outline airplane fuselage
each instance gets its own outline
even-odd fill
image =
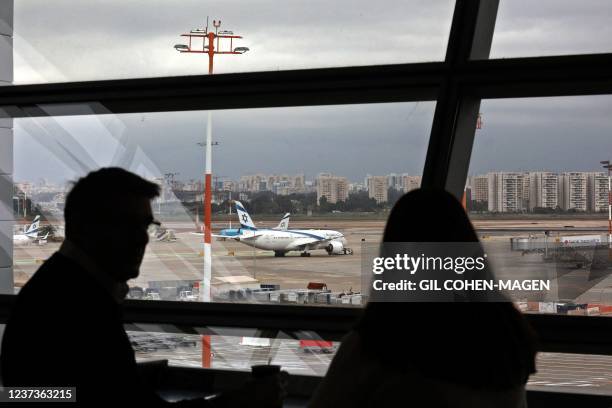
[[[331,241],[341,243],[343,247],[346,246],[346,240],[342,233],[332,230],[318,230],[310,229],[300,230],[296,229],[283,231],[271,229],[257,229],[256,231],[242,230],[242,237],[240,242],[253,247],[264,250],[271,250],[276,252],[303,251],[319,249],[327,249]],[[312,239],[318,240],[312,243]]]
[[[303,256],[308,256],[310,250],[325,249],[329,255],[349,253],[350,249],[346,247],[347,242],[342,233],[334,230],[312,229],[288,229],[290,214],[285,214],[276,228],[257,228],[241,202],[235,200],[235,206],[240,224],[240,229],[224,229],[218,234],[212,234],[218,239],[224,240],[232,239],[258,249],[274,251],[275,256],[281,256],[290,251],[301,251]]]
[[[26,245],[32,243],[35,239],[28,236],[24,234],[19,234],[17,235],[13,235],[13,243],[16,245]]]

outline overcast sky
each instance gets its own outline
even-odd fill
[[[229,29],[246,37],[235,45],[248,46],[252,51],[240,56],[218,56],[215,60],[216,73],[442,60],[444,55],[453,9],[453,1],[333,1],[162,1],[158,0],[132,1],[19,0],[15,2],[14,41],[14,83],[58,82],[99,79],[200,74],[207,72],[206,56],[179,54],[172,47],[181,41],[179,34],[204,25],[206,15],[223,20],[221,29]],[[219,176],[237,179],[239,175],[253,172],[305,174],[310,178],[322,171],[332,171],[358,182],[367,174],[421,173],[435,103],[414,103],[224,111],[214,113],[214,137],[221,144],[215,148],[214,171]],[[181,179],[198,178],[203,168],[202,150],[194,143],[204,138],[206,115],[203,111],[155,114],[90,116],[66,118],[20,119],[15,121],[15,180],[35,180],[43,176],[53,180],[70,179],[101,165],[120,164],[150,176],[179,171]],[[494,170],[595,170],[599,161],[612,156],[611,96],[483,101],[484,128],[478,131],[471,163],[471,174]],[[609,1],[539,0],[501,1],[492,50],[492,58],[611,51],[612,25],[612,5]]]

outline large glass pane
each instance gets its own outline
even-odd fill
[[[609,174],[600,162],[612,160],[612,123],[609,119],[612,96],[581,96],[573,97],[488,100],[482,102],[480,128],[476,132],[466,191],[466,203],[471,218],[488,250],[489,258],[499,274],[548,281],[551,285],[549,290],[525,291],[515,299],[523,310],[536,313],[556,313],[586,315],[612,315],[612,277],[612,255],[608,234]]]
[[[314,332],[300,331],[301,339],[295,339],[285,333],[263,335],[261,331],[254,329],[194,328],[188,333],[182,333],[180,329],[172,326],[170,331],[157,325],[147,325],[137,324],[126,327],[138,361],[151,361],[167,359],[172,366],[195,367],[249,371],[252,366],[264,364],[278,365],[291,374],[304,375],[324,376],[340,343],[323,339]]]
[[[499,8],[491,52],[491,58],[500,58],[574,54],[607,53],[612,51],[610,40],[612,36],[612,4],[605,0],[587,0],[579,2],[568,0],[543,0],[535,2],[527,0],[501,0]]]
[[[262,336],[262,332],[254,329],[192,328],[186,333],[175,327],[137,324],[126,327],[139,361],[153,361],[168,358],[170,366],[189,367],[204,367],[248,371],[252,365],[269,364],[279,365],[291,374],[300,375],[324,376],[336,352],[340,346],[339,342],[324,340],[314,332],[301,332],[302,339],[291,339],[288,333],[281,333],[276,336]],[[527,390],[591,393],[609,395],[612,391],[611,383],[612,377],[609,367],[612,360],[611,356],[540,352],[537,357],[537,373],[531,376],[527,384]]]
[[[195,30],[194,35],[201,35],[209,15],[209,30],[215,31],[212,20],[222,20],[217,32],[224,35],[241,35],[244,39],[221,39],[218,49],[224,51],[241,47],[250,48],[244,55],[216,55],[214,65],[214,73],[261,71],[431,61],[438,61],[444,58],[454,5],[452,0],[430,2],[419,0],[385,2],[376,6],[364,0],[327,2],[297,1],[280,2],[268,0],[256,3],[244,2],[151,1],[144,3],[114,1],[96,2],[27,0],[14,2],[14,81],[19,84],[126,78],[206,74],[208,70],[208,55],[180,53],[175,50],[175,44],[189,44],[189,39],[180,35]],[[203,50],[202,38],[193,37],[192,49]]]
[[[580,393],[592,393],[608,395],[612,394],[612,372],[609,367],[612,362],[612,356],[604,355],[593,355],[541,352],[538,356],[537,364],[538,372],[531,377],[527,387],[534,390],[549,390],[572,391]]]
[[[389,209],[403,192],[419,186],[434,106],[432,102],[357,105],[214,111],[211,116],[213,148],[212,173],[212,232],[223,236],[212,238],[212,300],[297,304],[301,303],[362,305],[360,252],[362,241],[379,242]],[[150,231],[150,240],[139,277],[130,282],[130,297],[140,299],[197,300],[201,299],[204,260],[202,200],[205,140],[208,117],[207,112],[167,112],[150,114],[58,116],[14,119],[14,179],[13,210],[15,216],[13,263],[15,285],[20,288],[52,253],[58,250],[64,238],[63,206],[72,181],[101,166],[124,167],[160,185],[162,195],[153,202],[153,212],[163,225]],[[240,223],[235,211],[242,207],[251,216],[259,242],[235,238],[250,232]],[[36,237],[26,232],[40,214],[40,232]],[[109,231],[91,231],[92,237]]]

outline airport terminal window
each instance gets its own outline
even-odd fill
[[[209,31],[215,31],[212,20],[222,20],[217,30],[218,34],[243,36],[243,39],[223,39],[218,48],[223,51],[244,47],[250,49],[243,55],[217,55],[214,60],[214,73],[269,71],[310,68],[386,64],[443,60],[454,4],[452,0],[430,2],[418,0],[388,2],[381,7],[374,7],[367,1],[308,2],[304,1],[279,2],[271,0],[257,3],[217,1],[202,3],[192,1],[179,3],[166,0],[148,2],[146,7],[134,2],[111,1],[88,4],[72,0],[51,3],[39,0],[15,1],[13,42],[14,52],[14,84],[21,84],[206,74],[208,70],[208,55],[178,53],[174,46],[178,44],[189,45],[189,38],[179,36],[194,30],[194,34],[201,36],[209,14]],[[202,50],[202,39],[193,37],[192,49]],[[0,37],[0,48],[6,39]]]
[[[170,365],[178,367],[199,367],[230,370],[250,371],[252,365],[271,364],[280,365],[290,373],[295,375],[324,376],[340,343],[323,339],[313,332],[302,332],[303,339],[294,339],[284,333],[274,336],[262,336],[260,331],[253,329],[235,329],[231,330],[220,328],[192,328],[188,334],[175,327],[169,330],[158,325],[128,325],[126,328],[136,354],[137,360],[141,362],[167,359]]]
[[[601,227],[606,225],[605,213],[581,212],[576,203],[585,193],[579,188],[585,177],[579,173],[595,174],[587,176],[587,197],[604,197],[600,160],[610,160],[609,123],[605,120],[605,110],[610,105],[609,96],[492,100],[483,101],[465,191],[466,206],[486,248],[495,254],[491,259],[500,273],[538,274],[553,280],[553,290],[536,298],[521,297],[514,300],[526,312],[575,315],[608,315],[611,311],[612,291],[607,290],[609,263],[602,268],[601,250],[584,250],[582,243],[588,246],[597,240],[589,238],[582,241],[576,235],[594,236],[606,233]],[[48,213],[42,219],[43,236],[25,250],[15,246],[13,272],[19,288],[62,238],[61,204],[63,190],[53,190],[57,173],[66,180],[85,173],[87,170],[114,163],[133,170],[148,178],[156,178],[165,192],[156,203],[158,214],[164,223],[162,229],[151,231],[152,244],[146,258],[140,281],[132,282],[130,297],[140,299],[198,300],[195,282],[200,279],[202,268],[201,238],[197,234],[202,212],[195,217],[198,199],[192,198],[191,205],[182,201],[189,201],[189,198],[201,195],[197,182],[202,177],[202,149],[195,144],[205,137],[206,112],[175,112],[146,114],[89,115],[89,116],[14,119],[15,169],[12,179],[15,181],[13,208],[17,216],[17,226],[12,236],[26,235],[37,209]],[[219,145],[214,147],[213,173],[217,190],[223,192],[230,184],[223,184],[233,178],[240,190],[240,179],[235,175],[304,175],[304,186],[318,178],[318,171],[306,170],[305,162],[345,163],[373,176],[396,175],[395,177],[371,177],[367,180],[362,176],[354,180],[347,175],[347,184],[370,185],[384,195],[385,180],[405,191],[418,184],[430,130],[434,103],[405,104],[353,105],[306,108],[251,109],[215,112],[215,138]],[[205,61],[183,62],[192,56],[176,54],[172,47],[177,30],[168,31],[168,50],[172,57],[150,53],[155,36],[148,36],[146,44],[133,40],[130,23],[118,25],[127,31],[104,39],[104,47],[92,43],[86,52],[78,47],[88,40],[70,43],[72,36],[61,37],[61,47],[71,54],[39,54],[42,50],[27,34],[19,34],[19,19],[15,21],[15,53],[28,49],[22,57],[15,55],[15,80],[18,84],[103,79],[98,71],[90,66],[113,66],[110,78],[129,78],[143,76],[199,74],[205,71]],[[227,261],[217,263],[221,277],[241,277],[239,280],[225,279],[218,284],[228,290],[217,301],[303,302],[309,298],[308,283],[316,283],[310,290],[329,293],[313,299],[338,306],[343,304],[359,304],[358,286],[351,286],[354,267],[337,268],[337,275],[322,272],[306,262],[317,260],[315,256],[302,259],[290,255],[280,258],[243,248],[233,241],[213,242],[213,256]],[[513,61],[493,61],[495,64],[485,65],[485,79],[473,75],[478,67],[467,63],[460,71],[452,64],[417,65],[429,76],[417,76],[417,84],[429,89],[442,85],[439,107],[449,101],[451,109],[444,109],[436,123],[456,124],[453,95],[462,85],[462,74],[471,75],[475,85],[492,85],[491,99],[502,95],[495,95],[496,90],[516,96],[518,92],[529,92],[530,95],[569,94],[610,92],[608,75],[590,78],[587,86],[576,79],[590,70],[578,61],[578,73],[558,59],[544,59],[544,66],[560,74],[570,72],[567,78],[556,77],[551,82],[539,67],[519,65],[516,74],[530,76],[535,73],[534,90],[525,87],[512,88],[516,80],[513,74],[503,79],[495,74],[517,66]],[[386,19],[383,29],[374,29],[387,38],[402,38],[385,44],[421,47],[414,52],[392,47],[390,53],[364,53],[361,47],[354,55],[342,53],[357,46],[334,46],[315,58],[302,48],[309,46],[301,44],[293,55],[278,53],[278,48],[258,66],[248,64],[257,49],[255,41],[248,54],[229,61],[230,55],[215,63],[215,73],[384,63],[442,60],[444,38],[434,36],[448,32],[451,4],[445,21],[442,16],[435,19],[443,27],[435,33],[427,31],[423,37],[442,44],[439,50],[428,43],[393,36],[395,28],[416,26],[404,23],[414,15],[414,8],[403,13],[393,9],[393,14],[402,16],[402,25],[393,26]],[[547,29],[547,43],[538,42],[539,30],[515,34],[514,27],[520,27],[526,21],[513,11],[516,8],[510,2],[502,2],[491,57],[563,54],[607,51],[597,39],[610,37],[605,35],[608,25],[601,23],[609,13],[599,12],[586,24],[590,34],[585,42],[575,29],[564,30],[571,25],[563,18],[563,30],[536,22],[534,24]],[[361,214],[357,225],[346,207],[321,202],[310,214],[308,205],[300,205],[300,198],[291,201],[290,226],[336,228],[349,231],[349,243],[364,237],[367,241],[379,239],[388,205],[377,205],[373,213]],[[254,199],[254,190],[237,197],[252,214],[256,226],[273,227],[278,225],[287,201],[275,202],[268,197],[282,196],[279,191],[288,192],[292,181],[278,177],[245,178],[243,185],[257,185],[263,201],[252,207],[244,203]],[[42,86],[40,93],[33,89],[32,95],[10,94],[3,99],[5,105],[17,104],[19,108],[57,101],[80,102],[96,91],[85,87],[84,96],[69,93],[69,86],[58,91]],[[34,23],[27,23],[32,30],[47,27],[52,14],[39,12],[44,9],[41,3],[33,13],[27,12],[26,3],[21,2],[16,6],[18,14],[34,19]],[[371,171],[367,168],[373,155],[359,156],[361,150],[388,149],[384,153],[398,156],[384,157],[384,166]],[[353,174],[331,165],[320,170],[332,173],[321,180],[331,191],[344,183],[333,176]],[[150,358],[166,346],[153,347],[149,338],[135,339],[139,358]],[[236,283],[242,284],[258,280],[271,284],[256,296],[252,290],[248,294],[231,288]],[[241,339],[238,335],[226,344],[252,347],[244,355],[258,355],[260,347],[272,347]],[[452,138],[441,131],[432,138],[439,151],[452,150]],[[313,102],[295,101],[305,91],[291,82],[285,94],[295,98],[279,104],[312,104]],[[575,205],[553,205],[555,173],[557,182],[557,203],[566,196],[558,193],[567,186]],[[213,220],[218,231],[230,226],[223,204]],[[363,84],[363,95],[390,95],[384,86],[377,82],[371,88]],[[195,347],[189,338],[161,339],[161,343],[174,342],[168,348]],[[489,184],[492,181],[497,195],[505,199],[493,206],[501,211],[489,211]],[[319,265],[325,263],[326,272],[334,260],[353,262],[349,255],[330,257],[323,252]],[[545,365],[539,363],[540,374],[531,381],[541,382],[533,386],[548,386],[540,381],[554,381],[562,378],[553,372],[549,379],[543,377]],[[547,322],[554,322],[554,330],[562,331],[569,320],[566,316],[548,316]],[[194,160],[183,160],[181,170],[167,159],[178,155],[182,148]],[[142,104],[151,94],[139,87],[127,99]],[[559,371],[566,372],[566,355],[541,354],[540,357],[558,361]],[[547,198],[533,204],[524,199],[533,197],[531,186],[544,186],[539,191]],[[346,78],[342,74],[356,72],[347,66],[331,80],[341,87]],[[584,368],[602,362],[580,357],[573,362]],[[72,72],[62,65],[67,61],[88,61]],[[269,103],[269,95],[264,95],[262,101],[246,103],[252,107],[275,105]],[[461,34],[451,40],[451,49],[461,53]],[[131,55],[123,54],[108,44],[129,45]],[[164,333],[156,329],[130,330],[131,334]],[[581,342],[580,333],[568,336],[570,347]],[[235,21],[246,37],[250,22]],[[299,128],[301,132],[294,138],[285,138],[288,129]],[[110,82],[110,94],[124,89],[118,82]],[[184,167],[200,159],[192,177]],[[297,260],[306,267],[290,269],[282,266]],[[363,35],[349,36],[355,44],[363,45]],[[140,305],[161,305],[160,308],[172,307],[165,303],[137,302]],[[523,14],[539,5],[526,4],[520,10]],[[157,152],[151,141],[160,139],[164,143]],[[606,56],[592,58],[607,68]],[[402,167],[387,168],[399,156]],[[565,15],[577,15],[580,10],[576,7],[564,12]],[[300,350],[302,343],[288,343],[293,351]],[[280,162],[294,165],[286,170],[276,167]],[[608,319],[578,318],[582,323]],[[52,39],[45,30],[49,50],[60,48],[50,46]],[[505,187],[513,186],[514,195],[502,192]],[[460,23],[471,24],[469,11]],[[359,8],[351,4],[343,9],[359,12]],[[350,94],[354,89],[341,88],[339,94]],[[569,250],[562,253],[559,249],[566,240]],[[29,188],[36,188],[41,195],[35,198]],[[267,47],[267,37],[258,41],[260,46]],[[444,180],[432,180],[431,185],[443,185]],[[197,360],[197,350],[185,353]],[[558,41],[566,32],[571,41]],[[337,132],[353,137],[336,139]],[[557,2],[550,5],[562,12],[562,6]],[[224,345],[225,340],[213,337],[212,346],[217,341]],[[37,24],[38,15],[50,19]],[[444,159],[428,169],[439,166],[444,169]],[[278,262],[273,271],[266,262]],[[162,68],[156,62],[164,60],[168,67]],[[166,110],[191,109],[185,105]],[[176,90],[180,96],[189,93],[183,89]],[[347,34],[339,24],[335,30]],[[589,381],[600,381],[607,373]],[[27,173],[42,165],[43,170]],[[301,291],[281,291],[286,287]],[[262,154],[252,158],[253,150]],[[407,87],[407,95],[416,88]],[[387,189],[387,201],[393,192]],[[385,71],[375,66],[373,72]],[[31,59],[30,66],[21,62]],[[364,111],[376,112],[370,117]],[[301,178],[293,177],[293,185]],[[37,157],[34,166],[30,157]],[[40,181],[42,173],[48,179]],[[481,197],[486,194],[486,206]],[[381,47],[378,39],[371,40]],[[554,90],[555,81],[561,86]],[[121,59],[130,69],[118,62]],[[246,337],[258,338],[255,333]],[[326,213],[328,221],[319,213]],[[530,41],[523,47],[521,41]],[[81,31],[86,39],[87,30]],[[309,35],[297,34],[305,39]],[[232,366],[239,369],[242,363]],[[88,52],[97,54],[90,58]],[[328,124],[321,128],[319,122]],[[139,81],[127,81],[128,85]],[[127,108],[119,104],[119,110]],[[241,160],[246,157],[253,162]]]
[[[550,290],[528,291],[515,299],[525,312],[612,316],[612,281],[610,277],[612,253],[608,246],[608,172],[600,162],[612,159],[612,123],[609,119],[609,108],[612,97],[606,95],[568,97],[483,100],[466,184],[465,203],[498,275],[550,281]]]
[[[390,207],[403,192],[419,187],[434,107],[430,102],[213,111],[213,133],[212,266],[211,301],[236,301],[291,304],[361,305],[361,242],[379,242]],[[163,225],[150,229],[150,240],[139,277],[131,282],[130,298],[192,301],[205,300],[202,287],[204,258],[202,205],[204,156],[203,142],[206,135],[207,115],[206,111],[92,115],[14,119],[14,185],[13,208],[15,218],[13,271],[16,288],[22,287],[45,259],[58,249],[64,237],[63,207],[70,182],[91,170],[105,166],[121,166],[161,185],[161,197],[152,202],[154,215]],[[248,243],[248,233],[258,236],[252,246],[236,240],[238,236]],[[250,233],[248,226],[258,229]]]
[[[254,329],[190,328],[187,332],[174,327],[146,324],[138,324],[125,326],[139,362],[167,359],[171,366],[180,367],[206,368],[248,371],[252,365],[269,363],[281,366],[290,373],[295,375],[324,376],[341,343],[327,340],[312,332],[302,332],[302,339],[292,339],[284,332],[276,336],[262,336],[262,332]],[[612,356],[540,352],[537,361],[538,372],[530,377],[527,386],[529,390],[555,390],[571,392],[593,392],[610,393],[612,376],[608,367],[612,361]]]
[[[490,58],[528,57],[547,55],[558,55],[600,53],[612,51],[612,44],[608,41],[612,34],[612,6],[608,1],[596,0],[581,1],[579,6],[574,2],[563,2],[555,0],[547,0],[534,2],[527,0],[500,0]]]

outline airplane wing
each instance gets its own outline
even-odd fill
[[[333,239],[319,239],[311,237],[303,237],[305,238],[300,238],[296,240],[292,243],[292,247],[291,249],[295,250],[314,249],[317,245],[331,241]]]
[[[261,235],[262,234],[255,231],[246,231],[239,235],[227,235],[215,234],[211,234],[211,236],[220,240],[224,240],[231,239],[238,241],[249,240],[257,237]],[[195,233],[193,234],[204,235],[201,233]]]
[[[215,238],[224,238],[228,239],[236,237],[239,237],[239,235],[232,236],[217,234],[215,234],[214,233],[210,235]],[[197,232],[191,232],[190,234],[198,236],[203,236],[204,234],[205,233]]]
[[[215,238],[218,240],[224,241],[228,239],[234,239],[239,237],[238,235],[232,236],[223,235],[219,234],[213,234],[215,233],[211,234],[211,237]],[[191,232],[192,235],[200,236],[204,236],[204,234],[200,232]]]
[[[245,231],[240,235],[236,236],[237,240],[241,241],[242,240],[248,240],[253,239],[263,234],[257,231]]]
[[[236,236],[230,236],[218,234],[211,234],[212,237],[217,239],[219,241],[225,241],[228,239],[236,238]],[[198,233],[198,235],[202,236],[203,235],[202,233]]]

